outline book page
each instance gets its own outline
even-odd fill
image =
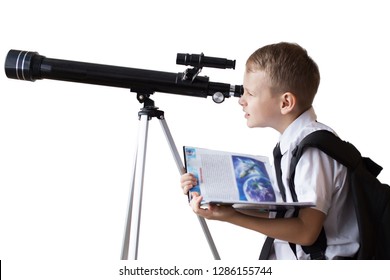
[[[201,167],[199,168],[200,176],[200,189],[203,196],[205,200],[211,199],[223,201],[230,200],[234,201],[239,199],[239,194],[237,189],[233,172],[233,166],[229,155],[209,155],[206,153],[201,155]]]
[[[187,171],[195,175],[198,180],[199,185],[192,189],[201,193],[205,201],[221,202],[236,202],[240,201],[251,202],[276,202],[275,193],[269,175],[269,166],[268,159],[265,157],[244,155],[191,147],[184,148]]]

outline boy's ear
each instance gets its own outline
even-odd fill
[[[297,105],[297,99],[295,95],[293,93],[289,92],[286,92],[281,95],[281,113],[283,114],[287,114],[291,112]]]

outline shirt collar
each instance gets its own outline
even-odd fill
[[[280,141],[280,145],[282,156],[288,150],[292,142],[296,141],[295,140],[298,136],[301,130],[310,123],[315,122],[317,118],[313,107],[310,107],[307,111],[303,112],[300,116],[291,123],[281,135],[279,141]]]

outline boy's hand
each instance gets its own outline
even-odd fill
[[[193,174],[189,173],[186,173],[181,176],[181,180],[180,181],[182,189],[184,194],[188,194],[189,190],[195,186],[197,185],[197,181],[195,176]]]
[[[195,213],[203,218],[217,220],[226,221],[232,216],[238,214],[233,207],[229,206],[223,206],[211,205],[206,209],[200,207],[200,205],[202,198],[197,192],[192,192],[191,198],[190,205]],[[186,173],[181,176],[180,182],[184,194],[188,194],[190,189],[197,185],[197,179],[192,173]]]
[[[222,206],[212,205],[210,204],[207,209],[201,208],[200,204],[202,200],[202,195],[201,197],[198,193],[194,192],[193,194],[192,192],[192,198],[190,202],[190,205],[195,213],[200,216],[207,219],[225,221],[229,221],[230,218],[236,215],[238,215],[238,213],[233,207],[229,206]]]

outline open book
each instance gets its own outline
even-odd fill
[[[245,209],[256,209],[272,211],[282,209],[290,209],[296,207],[306,207],[315,206],[314,202],[283,202],[276,183],[274,187],[271,177],[273,173],[273,169],[267,157],[263,156],[246,155],[186,146],[183,147],[184,153],[185,165],[187,172],[192,173],[197,179],[198,185],[192,188],[190,192],[198,192],[203,196],[202,205],[210,204],[231,205],[236,208]]]

